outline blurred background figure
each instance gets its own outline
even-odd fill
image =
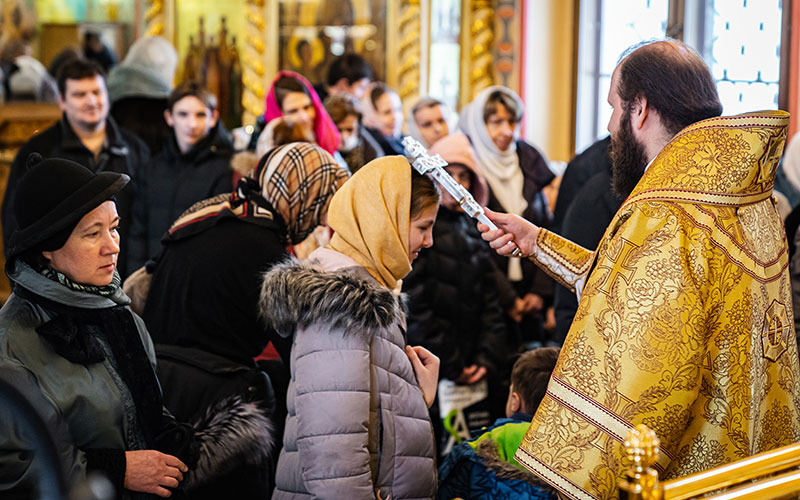
[[[6,101],[25,101],[56,102],[57,92],[57,87],[55,79],[47,70],[44,65],[32,56],[32,49],[30,43],[24,40],[19,39],[11,41],[5,45],[0,53],[0,66],[3,76],[3,92]]]
[[[401,130],[403,121],[402,110],[402,103],[396,91],[383,82],[373,82],[361,100],[361,109],[366,129],[381,147],[386,155],[404,155],[405,151],[401,141],[403,137]]]
[[[339,130],[340,136],[340,142],[338,152],[352,174],[371,160],[383,155],[383,151],[370,135],[363,132],[362,115],[358,108],[358,102],[349,94],[343,93],[329,96],[324,103],[326,109]]]
[[[256,148],[256,162],[272,149],[278,146],[295,142],[314,142],[314,136],[305,126],[283,117],[277,117],[269,122],[260,136]]]
[[[112,69],[107,80],[109,96],[111,103],[111,115],[120,125],[133,132],[146,143],[153,155],[159,154],[171,132],[164,118],[164,112],[167,106],[167,100],[172,90],[178,59],[177,50],[165,39],[158,36],[149,36],[137,40],[130,48],[124,60]]]
[[[406,117],[406,128],[409,135],[422,143],[425,147],[430,147],[437,141],[450,133],[450,128],[448,120],[448,115],[449,111],[444,103],[438,99],[433,97],[421,97],[409,110]]]
[[[99,33],[89,30],[84,33],[83,42],[83,53],[86,58],[99,64],[107,74],[114,65],[116,65],[118,60],[116,55],[102,40]]]
[[[178,86],[171,94],[162,118],[169,126],[171,132],[162,151],[149,162],[140,168],[134,181],[136,194],[131,225],[131,247],[129,257],[129,274],[140,268],[147,260],[156,256],[161,248],[161,240],[171,225],[182,213],[196,202],[233,190],[234,174],[229,165],[233,152],[232,138],[219,117],[216,96],[194,81],[187,81]]]
[[[358,100],[362,99],[369,85],[374,80],[374,68],[362,57],[353,53],[348,53],[341,56],[332,62],[328,70],[327,81],[323,84],[315,86],[315,90],[323,101],[330,95],[348,94]]]
[[[316,92],[309,82],[302,76],[296,73],[288,71],[280,71],[273,81],[266,98],[266,110],[264,114],[265,124],[282,115],[294,124],[302,125],[313,138],[313,142],[332,155],[338,150],[340,137],[338,130],[322,104]]]

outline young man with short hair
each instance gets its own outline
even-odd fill
[[[231,136],[219,119],[216,96],[196,82],[188,81],[175,88],[168,99],[164,119],[173,131],[163,149],[134,181],[137,193],[132,224],[131,273],[160,252],[161,245],[160,240],[175,219],[184,211],[196,202],[223,193],[231,192],[233,188],[233,172],[230,167],[233,148]]]
[[[346,53],[334,60],[329,67],[326,83],[314,86],[321,100],[324,100],[330,95],[347,94],[359,100],[363,97],[369,85],[375,78],[375,74],[371,65],[362,57],[353,53]]]

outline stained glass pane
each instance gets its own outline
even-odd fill
[[[710,66],[717,83],[724,114],[729,115],[762,109],[777,109],[780,58],[781,17],[782,11],[781,0],[713,0],[711,9],[712,21],[712,30],[710,42]]]
[[[595,138],[600,138],[607,134],[606,126],[611,115],[611,107],[606,103],[612,73],[622,52],[630,46],[648,39],[664,37],[668,18],[668,8],[669,0],[607,0],[602,2],[601,19],[601,43],[598,81],[599,91],[599,100],[597,108],[598,118]]]

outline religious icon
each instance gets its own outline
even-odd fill
[[[377,80],[385,79],[386,22],[386,0],[373,1],[365,0],[347,0],[340,2],[323,2],[319,0],[279,0],[280,28],[279,47],[279,68],[297,71],[315,84],[324,83],[330,63],[337,57],[347,52],[356,52],[367,60],[375,69]]]

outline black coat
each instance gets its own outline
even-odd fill
[[[31,138],[19,151],[12,163],[2,207],[3,244],[6,250],[11,235],[18,226],[15,214],[15,188],[25,170],[26,161],[29,155],[34,152],[41,154],[43,158],[62,158],[71,160],[83,165],[95,172],[107,171],[127,174],[134,180],[138,177],[143,166],[149,162],[150,154],[146,146],[138,137],[118,126],[111,117],[107,118],[106,127],[107,141],[97,159],[82,143],[70,126],[64,116],[58,123]],[[128,267],[127,263],[131,245],[129,228],[132,218],[132,204],[135,194],[133,183],[129,183],[116,197],[116,203],[121,222],[120,226],[121,250],[118,262],[118,267],[124,278]]]
[[[202,408],[227,396],[238,395],[246,402],[254,402],[281,430],[285,409],[285,386],[278,394],[274,393],[270,378],[257,367],[253,360],[271,339],[282,355],[287,356],[291,342],[278,336],[259,319],[257,306],[262,274],[274,264],[287,256],[278,227],[270,228],[230,217],[201,232],[179,240],[165,243],[163,252],[156,263],[143,317],[153,340],[158,358],[158,375],[163,387],[165,407],[182,417],[196,416]],[[191,499],[220,498],[234,490],[237,498],[260,499],[269,497],[274,485],[274,464],[278,450],[273,450],[267,464],[255,466],[235,461],[228,465],[229,473],[192,493]],[[263,429],[273,435],[270,446],[281,442],[279,430]],[[288,377],[288,366],[277,365],[281,380]],[[230,424],[231,432],[236,432],[235,424]]]
[[[409,345],[424,345],[441,359],[440,376],[452,380],[458,378],[464,368],[473,364],[485,366],[490,373],[496,374],[505,358],[506,326],[498,298],[496,269],[488,246],[481,238],[472,219],[465,214],[441,207],[433,230],[434,246],[423,250],[414,263],[412,272],[403,280],[403,289],[409,295],[407,327]]]
[[[377,129],[365,126],[364,129],[380,147],[383,152],[383,155],[398,155],[405,156],[405,150],[402,144],[402,138],[405,136],[397,137],[391,137],[385,136]]]
[[[181,154],[173,134],[166,143],[165,148],[144,167],[135,182],[137,197],[134,204],[131,232],[132,246],[129,250],[129,274],[141,267],[148,259],[156,256],[161,249],[161,238],[175,220],[188,208],[195,203],[222,193],[232,192],[233,186],[233,172],[230,167],[230,160],[234,152],[230,135],[222,124],[218,123],[210,132],[208,136],[196,144],[186,154]]]
[[[520,167],[523,172],[524,179],[523,188],[523,198],[528,201],[528,205],[522,215],[526,219],[541,227],[549,227],[552,220],[552,214],[549,207],[547,198],[541,190],[556,178],[547,165],[545,158],[535,147],[520,139],[515,143]],[[521,281],[513,284],[507,279],[508,259],[493,252],[493,257],[500,272],[501,288],[501,306],[507,310],[512,306],[516,297],[521,297],[528,293],[533,293],[543,297],[547,302],[552,297],[553,287],[553,280],[528,259],[522,259],[521,264],[523,277]],[[488,208],[500,212],[509,212],[501,204],[490,190]]]
[[[561,234],[562,225],[568,209],[578,193],[588,180],[598,173],[603,172],[611,175],[611,161],[608,154],[610,142],[610,135],[605,138],[597,141],[573,158],[569,163],[564,173],[560,186],[551,229],[558,234]]]
[[[132,132],[138,137],[144,141],[154,156],[162,150],[169,137],[172,133],[172,129],[168,126],[164,118],[164,112],[167,102],[167,98],[155,98],[140,96],[131,96],[118,99],[111,104],[110,114],[116,121],[118,125]]]
[[[197,348],[243,365],[253,365],[252,357],[258,356],[271,339],[283,357],[288,360],[288,350],[291,340],[283,341],[259,319],[257,309],[262,273],[278,262],[286,258],[287,254],[278,231],[236,219],[229,219],[195,235],[176,241],[166,243],[156,266],[145,307],[142,316],[155,343]]]

